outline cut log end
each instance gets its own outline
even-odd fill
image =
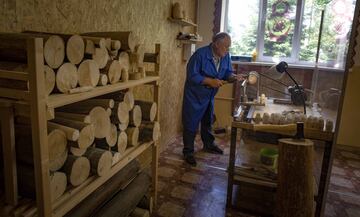
[[[78,69],[79,80],[79,84],[81,87],[86,86],[90,86],[94,87],[98,84],[100,76],[100,72],[96,62],[93,60],[84,60],[80,65]]]
[[[69,61],[74,64],[79,64],[82,60],[84,56],[85,50],[85,45],[84,41],[81,36],[77,35],[72,35],[68,40],[66,46],[66,54]]]
[[[51,68],[55,69],[61,66],[62,65],[65,57],[65,44],[63,40],[60,36],[54,35],[48,38],[44,44],[44,57],[45,61]]]

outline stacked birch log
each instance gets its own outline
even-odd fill
[[[160,136],[160,125],[155,120],[157,112],[157,106],[155,102],[151,102],[134,100],[132,91],[115,93],[66,105],[55,110],[55,118],[48,121],[48,143],[51,197],[52,201],[58,199],[68,187],[81,185],[90,175],[103,176],[109,172],[112,166],[121,160],[133,148],[144,142],[157,141]],[[98,86],[102,86],[119,82],[126,82],[130,79],[137,79],[145,77],[145,69],[143,64],[144,54],[143,45],[137,43],[137,38],[130,32],[118,32],[114,35],[104,34],[96,35],[92,33],[81,35],[72,35],[32,32],[19,34],[21,38],[26,37],[39,37],[44,39],[44,66],[46,95],[59,92],[68,94],[88,91]],[[25,186],[19,192],[25,196],[35,197],[33,154],[31,133],[30,115],[16,116],[16,148],[18,165],[19,186]],[[27,72],[26,53],[21,55],[7,56],[6,60],[11,62],[0,61],[0,68],[13,71]],[[5,87],[25,90],[29,90],[29,85],[27,81],[15,81],[11,84],[8,79],[0,79],[0,87]],[[23,183],[32,180],[33,182]]]
[[[77,186],[81,184],[91,175],[103,176],[109,172],[112,166],[120,161],[132,147],[136,147],[141,143],[153,141],[157,141],[160,136],[160,127],[159,123],[155,121],[157,110],[157,104],[154,102],[135,100],[132,91],[130,90],[126,92],[118,92],[60,107],[55,110],[55,118],[48,122],[48,133],[49,166],[52,177],[50,185],[52,190],[51,194],[54,201],[63,194],[68,184],[72,186]],[[20,116],[16,118],[16,142],[18,160],[23,163],[33,165],[31,137],[30,119]],[[31,170],[27,168],[26,172],[19,172],[20,176],[29,176]],[[35,188],[24,192],[34,192]]]
[[[81,35],[54,34],[50,33],[34,32],[25,32],[27,33],[14,34],[14,37],[39,37],[44,39],[44,67],[46,90],[46,94],[57,93],[75,93],[88,91],[97,86],[102,86],[130,80],[140,79],[146,76],[145,69],[143,64],[144,56],[144,46],[138,43],[137,37],[131,32],[116,32],[116,34],[94,33],[89,33]],[[14,59],[20,56],[26,56],[21,60],[23,64],[0,61],[0,67],[9,70],[27,72],[26,55],[14,55]],[[29,88],[28,82],[24,81],[17,81],[6,79],[0,79],[0,87],[14,88],[28,90]]]

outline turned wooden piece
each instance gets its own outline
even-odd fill
[[[172,17],[177,19],[181,19],[185,17],[183,17],[183,12],[181,11],[183,11],[180,3],[177,2],[173,4],[172,9]]]
[[[76,87],[78,82],[78,74],[77,69],[75,65],[71,63],[64,63],[64,64],[60,66],[56,73],[56,86],[59,91],[63,93],[65,93],[72,89]]]
[[[129,118],[129,124],[132,126],[139,127],[141,123],[142,119],[142,111],[140,106],[139,105],[135,105],[131,111],[130,109]]]
[[[130,62],[128,53],[126,52],[121,52],[118,57],[118,60],[120,64],[121,70],[121,80],[122,82],[126,82],[130,79],[129,78]]]
[[[80,63],[84,57],[85,49],[85,45],[84,41],[82,37],[78,35],[73,35],[67,40],[66,45],[66,54],[67,58],[72,64],[76,65]]]
[[[129,79],[129,74],[128,70],[124,69],[122,69],[121,81],[123,82],[127,82]]]
[[[94,87],[98,84],[100,76],[100,72],[99,68],[94,60],[86,60],[82,62],[81,63],[78,69],[79,83],[79,84],[81,87],[86,86],[90,86]]]
[[[138,72],[134,72],[131,74],[129,74],[129,80],[140,80],[142,77],[142,73]]]
[[[278,216],[285,217],[312,217],[314,212],[314,199],[313,154],[313,142],[309,140],[279,139],[278,179],[277,200]]]
[[[144,46],[141,44],[139,44],[135,46],[134,52],[131,52],[129,55],[129,59],[132,66],[133,67],[137,69],[138,67],[142,67],[143,65],[144,55],[145,51],[144,50]],[[132,71],[134,71],[133,69]]]
[[[68,181],[71,185],[76,186],[80,185],[81,184],[89,177],[90,171],[90,161],[85,157],[79,157],[71,155],[69,155],[65,163],[63,168],[65,173],[67,174]]]
[[[76,141],[67,143],[71,146],[82,149],[86,149],[88,147],[93,143],[94,139],[94,134],[95,134],[94,130],[94,126],[91,124],[66,119],[58,117],[50,121],[52,122],[76,129],[79,131],[79,137]]]
[[[126,132],[128,140],[128,146],[132,146],[136,147],[138,145],[139,135],[139,128],[137,127],[128,127],[125,132]]]
[[[85,156],[89,159],[91,168],[91,173],[93,174],[97,174],[98,176],[102,176],[109,172],[112,164],[112,155],[110,151],[107,151],[102,149],[90,147],[86,152],[84,155]]]
[[[139,105],[141,107],[142,115],[142,120],[150,121],[154,121],[157,113],[157,106],[156,102],[144,101],[139,100],[135,100],[134,104],[137,105]]]

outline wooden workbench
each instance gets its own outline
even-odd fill
[[[261,130],[261,124],[254,124],[251,120],[256,113],[280,113],[283,111],[302,111],[302,106],[274,104],[272,100],[268,100],[265,106],[246,105],[241,107],[239,113],[238,111],[239,116],[234,118],[232,123],[230,153],[228,171],[227,207],[232,207],[233,186],[245,183],[250,183],[261,186],[272,188],[276,191],[277,186],[277,182],[254,178],[250,178],[242,175],[238,172],[239,167],[235,166],[236,157],[235,157],[237,146],[236,148],[237,142],[241,141],[242,137],[242,131],[245,130],[266,132],[271,134],[275,134],[287,137],[293,137],[296,133],[296,124],[285,125],[275,125],[279,128],[275,130]],[[305,138],[325,142],[324,151],[322,159],[320,175],[317,191],[314,197],[316,204],[315,216],[321,216],[324,211],[324,206],[326,197],[325,190],[328,183],[327,177],[330,167],[330,163],[334,134],[333,132],[327,132],[315,129],[304,128],[304,134]],[[307,108],[307,115],[310,115],[318,117],[322,115],[326,119],[334,120],[335,117],[334,113],[327,111],[323,113],[316,109]]]

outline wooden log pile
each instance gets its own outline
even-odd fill
[[[156,103],[135,100],[132,91],[128,90],[78,102],[57,108],[52,108],[51,117],[48,117],[47,127],[48,137],[47,144],[49,163],[51,200],[54,201],[62,196],[66,190],[81,185],[91,176],[103,176],[109,173],[112,167],[143,142],[157,141],[160,135],[160,125],[155,121],[157,110]],[[73,35],[32,32],[18,34],[12,34],[15,43],[20,39],[40,37],[44,39],[44,61],[45,87],[46,95],[62,93],[67,94],[79,93],[91,90],[97,86],[104,86],[128,81],[129,77],[136,79],[145,77],[145,69],[143,64],[145,53],[143,45],[137,43],[137,38],[130,32],[118,32],[113,35]],[[15,122],[17,166],[20,181],[19,185],[25,187],[19,191],[22,196],[35,198],[33,146],[31,132],[30,109],[28,105],[22,114],[16,114]],[[7,49],[7,45],[0,42],[0,68],[15,72],[28,73],[26,49],[26,44],[22,43],[16,45],[17,49],[4,56],[2,50]],[[24,90],[29,90],[29,82],[25,80],[15,80],[0,78],[0,87]],[[138,77],[129,75],[141,73]],[[129,179],[123,182],[129,183]]]
[[[5,37],[12,37],[14,40],[39,37],[44,39],[44,62],[45,84],[46,94],[57,93],[76,93],[89,91],[97,86],[103,86],[120,82],[126,82],[130,79],[140,79],[146,76],[145,69],[143,64],[145,52],[143,44],[139,44],[137,37],[131,32],[99,33],[87,33],[80,35],[73,35],[39,32],[27,32],[23,33],[16,33],[10,34]],[[0,59],[0,68],[13,71],[23,72],[27,73],[27,68],[26,45],[19,44],[17,49]],[[27,81],[17,80],[13,80],[2,78],[0,80],[0,87],[13,88],[24,90],[28,90],[29,86]],[[6,49],[8,45],[0,43],[0,48]],[[14,64],[8,61],[15,61],[19,64]],[[3,57],[1,53],[0,57]]]
[[[303,114],[297,113],[289,113],[285,114],[277,113],[265,113],[261,115],[262,114],[258,113],[254,115],[253,122],[256,124],[263,124],[280,125],[293,124],[291,123],[303,122],[305,128],[310,129],[328,132],[332,132],[333,130],[333,122],[330,120],[324,120],[324,118],[320,116],[318,117],[309,115],[309,116]]]

